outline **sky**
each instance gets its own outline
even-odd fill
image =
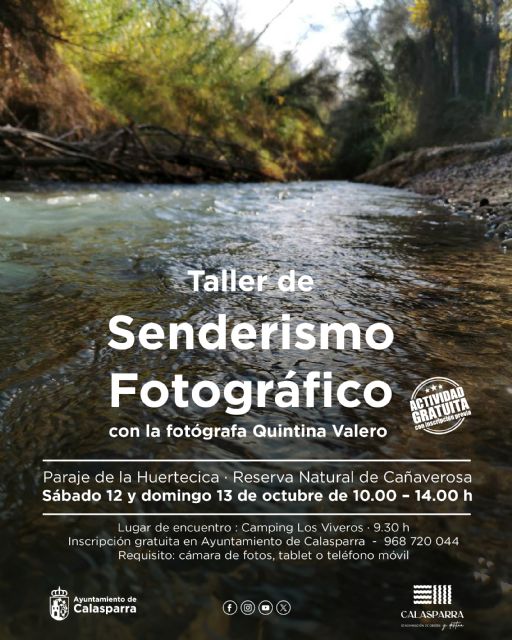
[[[287,7],[291,0],[238,0],[239,14],[239,21],[244,28],[259,33],[282,9],[286,9],[272,24],[261,38],[260,43],[272,49],[278,54],[286,50],[296,50],[296,58],[302,67],[306,67],[324,52],[332,54],[332,48],[343,44],[343,33],[347,23],[341,16],[340,8],[355,9],[358,0],[295,0]],[[348,58],[343,54],[338,58],[337,67],[343,71],[348,67]],[[361,5],[367,7],[374,5],[376,0],[360,0]],[[213,6],[217,0],[210,0]]]

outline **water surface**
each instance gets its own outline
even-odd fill
[[[318,633],[338,639],[340,619],[350,640],[362,638],[368,614],[380,619],[378,638],[393,638],[399,623],[391,614],[393,600],[408,593],[411,581],[452,581],[469,618],[465,638],[506,638],[512,634],[505,621],[509,609],[510,559],[506,552],[510,523],[512,367],[510,308],[511,257],[483,239],[482,226],[433,208],[422,198],[396,190],[334,182],[260,185],[72,187],[3,191],[0,197],[0,281],[1,441],[3,456],[0,491],[3,509],[2,575],[1,590],[9,612],[7,624],[25,638],[47,612],[40,604],[48,590],[48,577],[92,594],[108,585],[109,594],[141,591],[146,613],[128,628],[123,618],[108,621],[118,637],[154,637],[172,624],[178,638],[309,638]],[[277,568],[266,563],[177,567],[168,564],[116,565],[112,553],[69,552],[64,545],[69,534],[112,530],[113,519],[42,519],[39,499],[41,458],[69,457],[248,458],[381,458],[470,458],[477,483],[471,519],[417,520],[416,530],[462,536],[463,546],[436,552],[418,552],[410,564],[386,566],[288,564]],[[390,436],[377,441],[263,440],[112,441],[107,432],[109,424],[232,423],[223,410],[145,410],[138,401],[127,401],[119,410],[110,408],[110,371],[131,371],[162,380],[178,372],[192,379],[282,379],[290,368],[302,373],[312,369],[332,370],[338,378],[383,379],[391,384],[395,398],[386,410],[351,409],[257,410],[235,421],[240,424],[351,423],[386,425]],[[144,351],[114,352],[107,347],[108,320],[119,312],[133,316],[137,323],[186,321],[199,325],[225,312],[233,322],[279,320],[282,313],[313,322],[388,322],[395,332],[395,342],[387,351],[327,352]],[[407,403],[416,383],[435,375],[451,377],[464,386],[474,414],[458,431],[447,437],[430,436],[413,430]],[[216,273],[223,268],[235,268],[241,273],[278,275],[292,269],[315,278],[314,292],[290,296],[271,289],[267,294],[191,294],[190,268]],[[234,592],[253,598],[286,596],[301,613],[277,626],[218,616],[219,603]],[[88,627],[72,627],[78,638],[94,637]],[[261,472],[256,462],[243,468]],[[266,469],[286,468],[277,462]],[[340,470],[326,462],[322,468]]]

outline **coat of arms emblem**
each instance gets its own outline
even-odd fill
[[[59,587],[56,589],[51,591],[51,595],[49,599],[49,606],[50,616],[57,621],[61,621],[67,618],[69,613],[69,599],[67,591]]]

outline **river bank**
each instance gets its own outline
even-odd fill
[[[159,183],[170,184],[179,183],[194,184],[208,182],[254,182],[281,179],[286,177],[262,165],[254,153],[240,145],[228,141],[190,135],[184,135],[159,126],[130,124],[132,125],[108,130],[89,137],[76,136],[74,131],[58,137],[9,125],[0,126],[0,180],[23,181],[100,182]]]
[[[416,151],[402,154],[391,161],[368,171],[357,178],[358,182],[398,187],[433,197],[434,202],[448,208],[452,214],[485,221],[487,229],[487,237],[497,239],[503,248],[512,249],[512,139],[504,138],[489,141],[449,147],[424,148]]]

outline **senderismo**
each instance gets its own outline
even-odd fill
[[[331,349],[344,350],[348,349],[361,350],[362,337],[369,348],[376,350],[385,350],[393,343],[394,335],[390,326],[381,322],[372,324],[363,332],[358,324],[354,322],[343,324],[338,322],[324,323],[299,322],[293,324],[289,314],[283,313],[279,321],[256,324],[249,322],[234,323],[229,321],[226,314],[219,314],[215,321],[208,322],[197,329],[189,322],[170,322],[164,326],[154,322],[145,323],[135,331],[128,329],[135,320],[130,316],[121,314],[110,318],[109,327],[112,334],[123,340],[110,339],[108,346],[120,351],[130,349],[138,342],[143,348],[151,350],[161,349],[165,346],[170,350],[186,349],[191,350],[201,347],[206,350],[225,350],[233,347],[239,350],[249,350],[253,349],[268,350],[275,348],[282,350],[298,349],[308,351],[314,349],[327,350]]]

